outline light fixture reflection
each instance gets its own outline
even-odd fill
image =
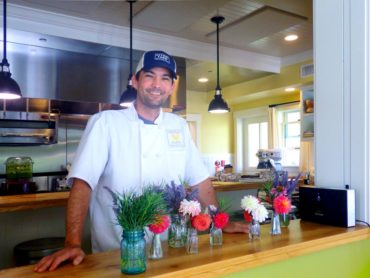
[[[287,87],[286,89],[285,87],[285,92],[292,92],[296,90],[296,88],[292,87]]]
[[[298,39],[298,36],[295,34],[290,34],[292,35],[287,35],[284,39],[287,41],[294,41]]]
[[[198,82],[203,83],[205,83],[209,81],[208,78],[202,77],[198,79]]]

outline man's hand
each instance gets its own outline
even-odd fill
[[[223,229],[224,232],[227,233],[248,233],[249,231],[249,226],[247,223],[241,222],[228,222],[228,223]]]
[[[62,263],[68,260],[69,260],[74,264],[72,265],[77,265],[81,263],[85,257],[85,253],[83,251],[80,247],[65,247],[65,248],[41,259],[36,265],[34,268],[34,271],[37,272],[53,271],[54,270]]]

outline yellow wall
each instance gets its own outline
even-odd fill
[[[201,135],[200,150],[203,154],[216,153],[229,153],[232,148],[233,150],[233,126],[232,113],[222,114],[209,114],[208,109],[209,102],[208,94],[204,92],[187,91],[187,113],[192,114],[201,114]]]
[[[187,91],[187,113],[200,114],[202,118],[201,127],[201,139],[200,150],[203,154],[220,153],[234,153],[234,137],[233,112],[242,110],[274,104],[295,101],[299,100],[299,90],[287,94],[284,89],[289,86],[293,86],[297,87],[307,85],[313,81],[313,77],[300,78],[300,69],[301,65],[312,63],[312,61],[305,61],[300,63],[288,66],[282,68],[280,74],[273,74],[265,77],[223,88],[222,93],[231,108],[231,113],[221,114],[212,114],[208,113],[208,106],[214,94],[214,90],[208,93],[192,91]]]

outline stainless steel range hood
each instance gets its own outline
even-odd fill
[[[125,90],[129,73],[129,50],[127,49],[51,36],[40,35],[14,30],[9,30],[10,38],[29,36],[43,38],[34,45],[21,44],[10,40],[8,44],[8,58],[13,76],[20,86],[24,98],[40,98],[67,101],[118,104],[121,93]],[[185,58],[176,58],[180,82],[177,91],[167,103],[166,107],[176,111],[186,109],[186,79]],[[133,50],[133,64],[134,69],[143,52]]]
[[[43,120],[28,120],[6,119],[0,119],[0,146],[41,145],[49,144],[53,144],[57,143],[57,133],[58,135],[57,123],[55,120],[51,120],[47,121]]]

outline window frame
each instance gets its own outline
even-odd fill
[[[279,149],[285,148],[285,139],[286,141],[285,130],[286,126],[284,125],[288,122],[284,121],[282,122],[284,123],[280,123],[278,119],[279,117],[279,113],[284,113],[284,117],[286,117],[286,113],[291,112],[298,112],[300,116],[300,117],[299,121],[295,122],[300,124],[301,119],[300,106],[299,102],[293,102],[295,103],[284,104],[276,106],[275,107],[276,121],[278,133],[278,140],[277,148],[281,148]],[[284,170],[285,169],[289,169],[294,172],[298,172],[299,170],[300,158],[298,158],[297,165],[283,165]],[[299,142],[301,141],[301,135],[300,133],[296,136],[299,138]],[[298,149],[300,154],[300,143],[299,147],[295,148]]]
[[[257,108],[254,108],[241,111],[234,112],[234,126],[235,134],[234,138],[235,142],[235,168],[237,172],[241,173],[245,171],[245,167],[243,159],[244,148],[243,141],[244,138],[243,133],[243,121],[248,119],[259,118],[264,118],[268,123],[268,107],[261,107]],[[256,167],[250,169],[256,171]]]

